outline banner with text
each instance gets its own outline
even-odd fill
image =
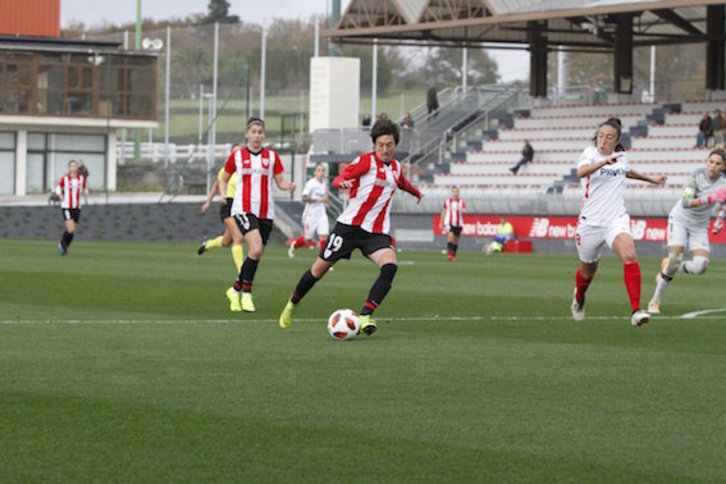
[[[516,238],[551,239],[574,239],[577,223],[577,217],[520,216],[509,216],[505,218],[512,224]],[[631,233],[635,241],[654,242],[666,242],[667,236],[667,218],[631,218]],[[482,237],[492,237],[496,236],[501,217],[492,215],[465,215],[461,236]],[[435,235],[445,235],[440,226],[440,215],[433,216],[433,230]],[[726,244],[726,230],[717,235],[710,235],[711,243]]]

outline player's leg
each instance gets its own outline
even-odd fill
[[[216,236],[210,239],[206,239],[203,241],[198,249],[198,255],[202,255],[205,251],[217,248],[220,248],[224,246],[224,234]]]
[[[667,289],[673,278],[678,271],[683,260],[683,256],[685,247],[676,245],[669,245],[668,250],[668,257],[664,258],[661,263],[660,270],[656,277],[656,287],[653,295],[648,304],[648,311],[655,314],[660,314],[660,306]]]
[[[449,228],[447,232],[447,256],[450,261],[452,261],[454,256],[454,245],[453,238],[454,240],[454,235],[450,227]]]
[[[676,222],[673,218],[669,217],[668,221],[667,236],[668,256],[662,260],[659,272],[656,276],[656,288],[652,297],[648,304],[648,311],[659,315],[661,302],[670,283],[681,265],[686,244],[688,243],[689,234],[687,228],[683,225]]]
[[[244,258],[243,241],[243,236],[233,217],[228,217],[224,219],[225,231],[225,242],[229,239],[225,246],[229,246],[231,242],[231,252],[237,275],[240,273]]]
[[[249,312],[255,312],[255,307],[252,298],[252,289],[258,265],[264,251],[264,243],[259,229],[254,229],[243,235],[248,248],[248,254],[243,263],[237,279],[234,284],[233,288],[237,293],[241,293],[241,305],[243,310]]]
[[[226,231],[222,234],[210,239],[205,238],[200,245],[198,249],[198,255],[202,255],[207,250],[212,250],[210,249],[225,247],[229,245],[228,239],[226,237]],[[232,199],[228,198],[225,204],[221,205],[219,212],[220,220],[226,229],[227,227],[226,220],[231,219],[231,214],[230,212],[232,203]]]
[[[710,250],[709,237],[707,227],[702,230],[690,230],[689,233],[688,243],[691,254],[691,260],[683,262],[678,269],[685,273],[695,275],[701,275],[705,273],[708,267]]]
[[[62,247],[61,254],[66,255],[75,235],[76,225],[75,220],[70,216],[64,221],[65,229],[60,242],[60,246]]]
[[[648,322],[651,316],[648,313],[640,309],[641,283],[641,272],[633,239],[629,232],[620,232],[613,240],[611,244],[612,249],[619,258],[623,264],[623,271],[624,281],[631,305],[631,323],[635,326],[639,326]]]
[[[451,237],[452,241],[452,256],[451,260],[454,261],[456,258],[458,247],[459,237],[460,239],[461,228],[457,227],[452,227]]]
[[[294,313],[296,307],[304,297],[313,287],[327,272],[335,264],[336,260],[330,261],[326,261],[319,256],[315,261],[309,270],[304,273],[298,282],[292,295],[281,313],[279,321],[280,327],[284,329],[289,327],[294,322]]]
[[[280,327],[284,329],[289,327],[294,321],[294,313],[297,306],[304,297],[339,259],[349,259],[353,250],[358,246],[354,236],[354,228],[346,225],[337,224],[328,239],[327,243],[309,270],[302,275],[281,314],[279,320]]]
[[[605,233],[603,229],[599,227],[592,227],[582,224],[578,224],[577,230],[575,235],[576,245],[580,262],[575,277],[575,288],[573,292],[573,297],[570,308],[572,316],[575,321],[582,321],[585,317],[584,305],[588,288],[594,278],[605,241]]]
[[[367,255],[380,269],[379,275],[370,288],[367,298],[360,312],[361,331],[370,337],[377,329],[376,322],[372,319],[372,315],[382,302],[390,290],[394,278],[397,271],[397,261],[395,252],[392,248],[388,247],[379,249],[374,252]]]

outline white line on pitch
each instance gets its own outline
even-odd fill
[[[182,319],[130,320],[81,320],[77,319],[69,320],[56,320],[52,319],[36,320],[29,319],[7,320],[0,320],[0,325],[25,325],[54,324],[77,325],[102,324],[134,325],[153,324],[226,324],[249,323],[273,323],[278,322],[278,318],[265,318],[249,319],[242,318],[238,319]],[[444,321],[460,322],[473,321],[564,321],[571,322],[570,318],[564,318],[540,316],[440,316],[436,315],[424,317],[401,317],[379,318],[378,322],[411,322]],[[679,316],[657,316],[653,321],[666,320],[681,320],[685,319],[714,320],[724,319],[723,316],[694,315],[694,313],[687,313]],[[617,316],[590,316],[585,321],[609,321],[626,320],[630,318]],[[322,322],[325,318],[298,318],[297,322]]]

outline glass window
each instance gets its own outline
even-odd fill
[[[132,67],[130,71],[130,83],[129,90],[133,92],[149,92],[153,87],[153,74],[151,70],[145,67]]]
[[[103,189],[105,185],[105,154],[94,154],[71,152],[55,152],[55,159],[58,160],[57,166],[64,170],[61,174],[67,170],[67,163],[72,159],[83,161],[83,164],[88,168],[89,174],[87,185],[90,190]]]
[[[130,95],[129,98],[129,116],[135,118],[144,117],[148,117],[152,115],[152,105],[151,96],[147,95]]]
[[[105,153],[105,135],[88,135],[66,134],[51,134],[49,137],[49,151],[97,152]]]
[[[0,177],[0,194],[14,194],[15,176],[15,152],[0,152],[0,173],[3,173]]]
[[[29,133],[27,138],[28,150],[45,150],[46,139],[46,135],[41,133]]]
[[[28,194],[37,193],[42,193],[44,190],[43,180],[45,155],[41,153],[27,153],[26,180],[26,190]],[[50,185],[50,188],[54,188],[54,185]]]
[[[15,133],[5,132],[0,132],[0,150],[8,150],[15,151]]]

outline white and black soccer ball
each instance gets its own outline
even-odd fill
[[[360,330],[360,319],[356,312],[350,309],[340,309],[333,312],[328,319],[327,329],[332,338],[336,340],[345,340],[355,338],[358,334]]]

